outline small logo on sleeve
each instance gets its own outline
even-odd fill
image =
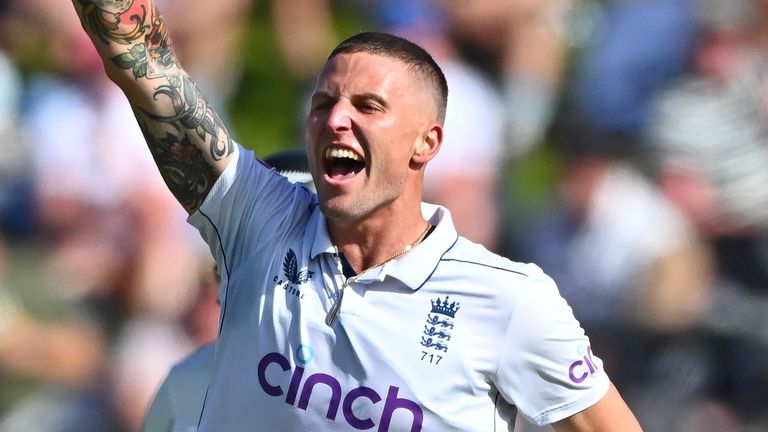
[[[577,353],[581,356],[581,358],[571,363],[568,369],[568,376],[573,383],[579,384],[585,381],[590,376],[598,371],[598,367],[595,363],[591,346],[584,347],[580,346]]]

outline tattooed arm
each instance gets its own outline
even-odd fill
[[[226,166],[234,149],[234,144],[223,122],[178,63],[167,29],[152,0],[72,0],[83,26],[103,60],[107,74],[126,94],[162,176],[172,193],[188,212],[192,213],[200,206],[215,181]]]

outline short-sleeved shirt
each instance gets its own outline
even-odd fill
[[[214,345],[210,343],[203,346],[178,362],[172,367],[157,391],[145,419],[142,432],[191,432],[196,431],[205,396],[210,380],[210,374],[213,369]]]
[[[264,167],[250,152],[240,148],[199,210],[188,218],[208,243],[220,269],[222,312],[212,379],[201,418],[201,431],[358,431],[501,431],[528,425],[543,426],[576,413],[599,401],[607,392],[609,381],[585,334],[552,280],[535,265],[512,262],[458,236],[447,209],[423,203],[423,216],[436,227],[425,240],[405,255],[355,277],[345,290],[339,314],[330,327],[325,321],[345,280],[316,195]]]

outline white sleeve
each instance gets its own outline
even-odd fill
[[[279,242],[291,228],[301,227],[305,225],[314,201],[312,193],[303,186],[290,183],[287,179],[261,163],[252,152],[237,145],[233,159],[219,177],[199,209],[188,217],[188,222],[198,229],[216,261],[221,278],[221,304],[226,300],[226,289],[230,270],[238,266],[243,258],[255,256],[255,251]]]
[[[553,423],[574,414],[596,403],[607,393],[609,382],[601,361],[592,351],[589,340],[565,300],[561,297],[553,280],[538,269],[531,274],[529,283],[517,299],[505,337],[495,384],[507,401],[517,406],[520,413],[533,423],[540,426]]]

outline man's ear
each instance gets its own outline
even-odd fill
[[[442,126],[436,123],[435,123],[425,133],[420,142],[418,142],[411,158],[412,162],[420,164],[426,163],[436,155],[442,145],[443,133]]]

